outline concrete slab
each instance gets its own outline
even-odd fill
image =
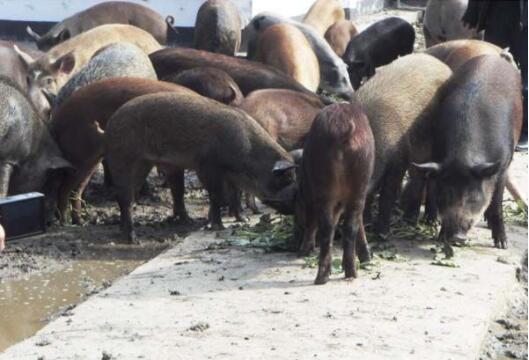
[[[325,286],[312,285],[316,269],[303,268],[303,260],[288,254],[266,254],[257,249],[237,248],[206,250],[220,240],[211,233],[196,232],[179,245],[142,266],[104,291],[75,308],[70,316],[62,317],[46,326],[35,336],[8,349],[0,359],[207,359],[305,359],[309,358],[328,359],[345,358],[380,359],[476,359],[490,319],[502,307],[515,283],[515,263],[519,258],[519,249],[526,246],[527,230],[519,227],[509,228],[512,251],[494,250],[488,229],[475,229],[473,247],[457,248],[456,261],[460,268],[451,268],[432,265],[431,243],[400,241],[395,243],[404,261],[396,262],[384,260],[373,269],[360,272],[359,279],[347,282],[337,275]]]

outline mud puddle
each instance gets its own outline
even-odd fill
[[[146,260],[79,260],[62,270],[44,274],[35,274],[25,279],[6,281],[0,284],[0,353],[8,347],[34,334],[56,316],[68,316],[68,310],[86,297],[109,285],[119,277],[129,273]]]

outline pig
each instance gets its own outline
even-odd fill
[[[2,144],[0,148],[0,197],[17,194],[36,191],[42,192],[46,196],[45,203],[45,209],[48,216],[53,215],[54,201],[60,175],[60,170],[71,166],[63,157],[57,145],[25,91],[18,86],[11,78],[0,75],[0,92],[2,96],[0,100],[0,136]]]
[[[389,64],[378,69],[375,75],[359,88],[357,93],[361,104],[368,118],[375,140],[375,168],[369,184],[368,205],[376,193],[379,193],[379,211],[375,232],[382,235],[389,233],[391,210],[397,198],[403,177],[411,162],[421,163],[430,160],[430,149],[432,125],[439,100],[439,90],[453,73],[444,63],[427,54],[411,54],[400,58]],[[366,205],[366,222],[369,218],[369,206]]]
[[[230,75],[237,84],[244,96],[254,90],[269,88],[281,88],[295,90],[309,95],[317,98],[318,96],[290,77],[277,69],[257,62],[247,60],[209,52],[186,48],[166,48],[149,55],[157,74],[159,78],[164,78],[173,73],[178,73],[184,70],[205,66],[212,67],[223,70]]]
[[[257,47],[259,35],[267,28],[275,24],[286,23],[294,25],[302,31],[311,45],[319,63],[320,69],[320,89],[327,91],[347,99],[352,96],[354,91],[351,85],[347,71],[347,66],[343,61],[332,49],[325,39],[309,26],[271,13],[260,13],[254,17],[245,29],[245,32],[248,39],[248,58],[253,60]]]
[[[129,42],[137,46],[148,54],[160,49],[161,45],[148,33],[132,25],[111,24],[99,26],[63,42],[50,49],[46,54],[35,59],[29,54],[15,47],[29,72],[29,87],[45,88],[49,93],[57,94],[61,87],[80,69],[89,61],[98,50],[116,42]]]
[[[240,16],[237,8],[230,0],[206,0],[200,7],[197,14],[194,31],[194,49],[202,50],[234,56],[239,50],[241,42],[241,28],[242,28]]]
[[[521,130],[523,115],[520,74],[508,62],[496,55],[484,55],[469,60],[455,71],[453,75],[442,90],[438,118],[434,125],[435,135],[432,139],[432,160],[425,162],[416,162],[412,165],[418,170],[428,174],[433,178],[436,200],[441,220],[439,240],[445,242],[445,254],[449,257],[454,255],[450,244],[456,241],[464,241],[467,233],[484,213],[490,226],[495,247],[506,249],[507,239],[504,226],[502,204],[508,168],[512,159],[515,146],[515,137],[519,136]]]
[[[180,174],[168,177],[175,203],[181,201],[183,194],[181,177],[183,169],[195,169],[209,196],[210,206],[208,218],[212,229],[223,228],[220,212],[223,185],[225,181],[245,190],[255,193],[265,202],[281,208],[282,204],[292,204],[294,194],[291,190],[295,183],[294,165],[291,156],[281,147],[248,115],[242,111],[200,96],[169,93],[141,96],[128,102],[115,113],[108,123],[105,136],[108,164],[116,187],[118,203],[121,211],[121,227],[123,235],[130,241],[135,241],[131,210],[135,189],[142,184],[154,163],[162,163],[170,174]]]
[[[347,46],[352,38],[359,32],[356,27],[350,20],[340,20],[335,23],[329,27],[324,36],[328,43],[338,56],[342,57],[345,53]]]
[[[170,15],[165,19],[155,11],[145,6],[128,2],[120,1],[108,1],[91,7],[75,14],[54,25],[47,33],[41,36],[36,33],[28,26],[26,30],[30,36],[34,39],[39,49],[43,51],[47,51],[58,44],[101,25],[112,24],[123,24],[135,26],[149,33],[161,44],[167,44],[170,35],[176,31],[173,29],[174,19]]]
[[[423,23],[423,30],[427,49],[434,45],[450,40],[478,38],[479,36],[475,30],[468,27],[463,24],[462,19],[468,4],[468,0],[429,0],[426,7]]]
[[[490,43],[478,40],[470,39],[453,40],[438,44],[427,49],[426,52],[442,61],[450,67],[452,71],[455,71],[462,65],[472,58],[483,55],[499,55],[516,67],[512,56],[506,51]],[[419,186],[424,186],[424,179],[416,179],[423,175],[412,168],[409,171],[410,179],[406,185],[401,197],[401,206],[404,212],[404,217],[409,223],[416,224],[418,220],[424,189]],[[516,200],[526,202],[513,178],[508,174],[506,187]],[[428,222],[432,223],[436,220],[437,216],[434,210],[434,204],[431,204],[431,194],[427,194],[426,198],[427,200],[424,219]]]
[[[303,147],[303,143],[315,117],[325,105],[318,99],[295,91],[283,89],[264,89],[254,91],[244,98],[239,107],[247,113],[263,127],[273,139],[289,152]],[[254,197],[247,192],[246,197],[247,206],[255,213],[259,213]],[[236,198],[233,198],[230,205],[232,213],[237,217],[240,211],[240,207],[236,206],[241,202]]]
[[[57,107],[53,110],[50,128],[66,160],[72,164],[73,168],[68,171],[61,184],[58,197],[58,208],[63,224],[68,217],[68,201],[72,203],[72,222],[79,225],[81,221],[81,197],[92,176],[105,153],[104,144],[104,134],[108,121],[115,111],[130,100],[143,95],[161,92],[175,92],[187,94],[196,94],[192,91],[182,86],[166,82],[142,78],[127,77],[123,78],[116,77],[93,82],[75,92]],[[77,192],[75,198],[69,197],[72,191]],[[184,215],[183,221],[189,219]]]
[[[299,251],[303,256],[315,249],[316,237],[320,247],[319,265],[315,284],[325,284],[329,278],[332,262],[332,243],[336,226],[343,214],[343,253],[342,264],[346,278],[357,277],[355,264],[357,246],[364,255],[369,254],[363,223],[363,211],[368,189],[368,185],[374,166],[375,151],[374,138],[367,118],[358,101],[354,99],[349,103],[332,104],[326,107],[316,116],[305,142],[298,178],[299,187],[296,197],[296,225],[303,224],[303,238]]]
[[[196,92],[201,95],[215,100],[228,105],[237,106],[242,102],[243,96],[239,87],[232,77],[222,70],[211,67],[197,67],[174,74],[167,75],[163,80],[184,86]]]
[[[345,12],[342,5],[342,1],[338,0],[316,0],[308,11],[303,19],[303,23],[310,26],[315,29],[320,36],[323,36],[330,27],[337,22],[345,20]]]
[[[318,88],[320,81],[319,63],[315,54],[306,38],[300,30],[291,24],[277,24],[267,28],[259,37],[259,43],[256,55],[256,60],[279,69],[296,80],[308,89],[315,92]]]
[[[441,43],[431,47],[426,50],[425,53],[432,55],[449,66],[454,71],[470,59],[482,55],[500,55],[510,62],[516,67],[511,55],[505,50],[491,43],[484,41],[472,39],[464,39],[462,40],[453,40]]]
[[[398,17],[390,17],[379,21],[370,26],[352,38],[347,47],[343,58],[348,67],[349,77],[354,88],[358,89],[364,77],[368,78],[374,75],[376,68],[390,63],[398,57],[411,53],[413,50],[415,38],[415,32],[412,25],[406,21]]]
[[[14,80],[18,87],[25,91],[33,103],[42,119],[47,119],[51,110],[51,106],[44,92],[37,88],[29,88],[27,79],[28,75],[28,71],[25,65],[21,60],[14,48],[14,43],[10,41],[0,41],[0,59],[3,59],[0,63],[0,74],[10,78]],[[23,49],[27,52],[31,52],[35,54],[41,53],[38,51]]]
[[[69,80],[60,90],[54,102],[54,106],[58,106],[74,92],[78,89],[96,81],[114,77],[131,77],[157,80],[156,73],[148,56],[137,46],[130,43],[122,42],[124,43],[115,43],[99,50],[91,60],[73,76]]]

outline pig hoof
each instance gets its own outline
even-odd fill
[[[495,247],[501,249],[507,249],[507,244],[505,240],[498,240],[500,241],[495,241]]]
[[[216,231],[224,230],[226,228],[222,225],[224,224],[210,224],[209,227],[206,228],[207,230]]]
[[[353,269],[346,269],[345,272],[345,277],[346,279],[357,278],[357,272]]]
[[[314,284],[317,285],[322,285],[328,282],[329,278],[329,274],[321,274],[319,272],[315,280]]]
[[[314,251],[314,247],[313,246],[309,247],[304,247],[302,246],[298,251],[297,253],[298,257],[303,257],[308,256]]]
[[[451,259],[454,255],[454,251],[451,245],[447,244],[445,244],[443,249],[445,254],[445,257],[449,259],[450,257]]]

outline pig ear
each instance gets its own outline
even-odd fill
[[[38,42],[41,38],[41,36],[34,31],[32,29],[29,25],[26,27],[26,31],[31,38],[35,40],[34,41]]]
[[[70,74],[75,66],[75,57],[73,53],[73,51],[70,52],[53,61],[51,61],[51,67],[57,72],[61,72],[66,74]]]
[[[13,46],[13,47],[15,51],[18,55],[23,64],[26,68],[29,68],[31,64],[35,61],[29,54],[23,51],[16,45]]]
[[[295,165],[290,162],[282,160],[276,162],[271,172],[275,175],[281,175],[294,168],[295,168]]]
[[[498,162],[487,162],[473,166],[470,170],[471,173],[477,178],[486,178],[490,177],[494,175],[499,171],[500,167],[500,161],[496,161]]]
[[[70,31],[68,29],[64,29],[55,37],[60,41],[58,42],[62,42],[68,40],[71,36]]]
[[[415,163],[412,162],[412,166],[417,170],[425,175],[435,175],[439,174],[442,169],[442,165],[441,163],[431,162],[421,164]]]
[[[290,153],[293,159],[296,166],[300,165],[303,155],[303,149],[295,149],[297,150],[290,151]]]

